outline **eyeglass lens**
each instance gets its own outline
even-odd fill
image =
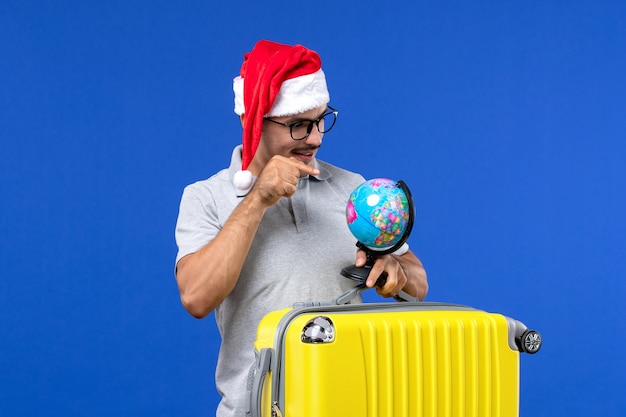
[[[336,119],[336,112],[332,112],[326,114],[322,117],[316,122],[312,121],[304,121],[296,123],[291,126],[291,135],[294,140],[301,140],[307,137],[311,132],[313,128],[313,124],[316,124],[318,131],[323,134],[331,130],[335,123]]]

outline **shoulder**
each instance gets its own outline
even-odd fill
[[[228,171],[224,170],[209,178],[195,182],[186,186],[183,191],[179,207],[179,222],[193,224],[193,228],[197,230],[201,227],[210,227],[212,230],[221,228],[241,200],[233,191],[233,185],[229,178]]]
[[[221,207],[228,208],[237,204],[237,199],[233,191],[233,186],[228,174],[228,170],[224,169],[209,178],[197,181],[184,187],[181,199],[181,209],[185,207],[196,207],[196,210],[200,209],[203,211],[216,211]]]
[[[360,184],[365,180],[362,175],[337,166],[327,163],[329,162],[320,161],[318,158],[317,165],[320,171],[322,171],[325,178],[322,178],[335,183],[352,185],[356,186]]]
[[[228,176],[228,171],[225,169],[220,171],[208,178],[194,182],[184,187],[184,194],[189,194],[199,196],[208,196],[214,194],[218,194],[228,186],[230,186],[230,182]]]
[[[317,159],[317,165],[324,177],[323,179],[332,187],[344,194],[349,194],[360,184],[365,181],[362,175]]]

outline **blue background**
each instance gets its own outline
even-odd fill
[[[1,1],[0,6],[0,408],[6,416],[210,416],[218,402],[213,377],[219,338],[212,317],[196,321],[181,308],[173,273],[176,248],[173,234],[182,187],[227,166],[232,147],[240,142],[240,125],[233,111],[232,82],[244,55],[259,38],[306,45],[321,53],[334,106],[340,110],[340,121],[325,141],[320,158],[371,177],[403,178],[416,198],[418,218],[409,243],[427,267],[431,288],[428,300],[462,303],[510,315],[541,331],[546,342],[538,355],[521,357],[521,416],[620,416],[626,414],[624,340],[626,197],[626,1],[387,1],[299,2],[123,1]]]

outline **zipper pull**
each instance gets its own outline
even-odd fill
[[[271,409],[272,409],[272,417],[283,417],[282,413],[278,405],[278,403],[277,401],[273,401]]]

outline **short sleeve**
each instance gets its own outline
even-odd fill
[[[211,192],[197,183],[187,186],[184,190],[181,199],[175,233],[175,237],[178,248],[178,252],[176,258],[176,265],[182,257],[198,251],[213,239],[215,238],[221,228],[216,207],[215,200]]]

